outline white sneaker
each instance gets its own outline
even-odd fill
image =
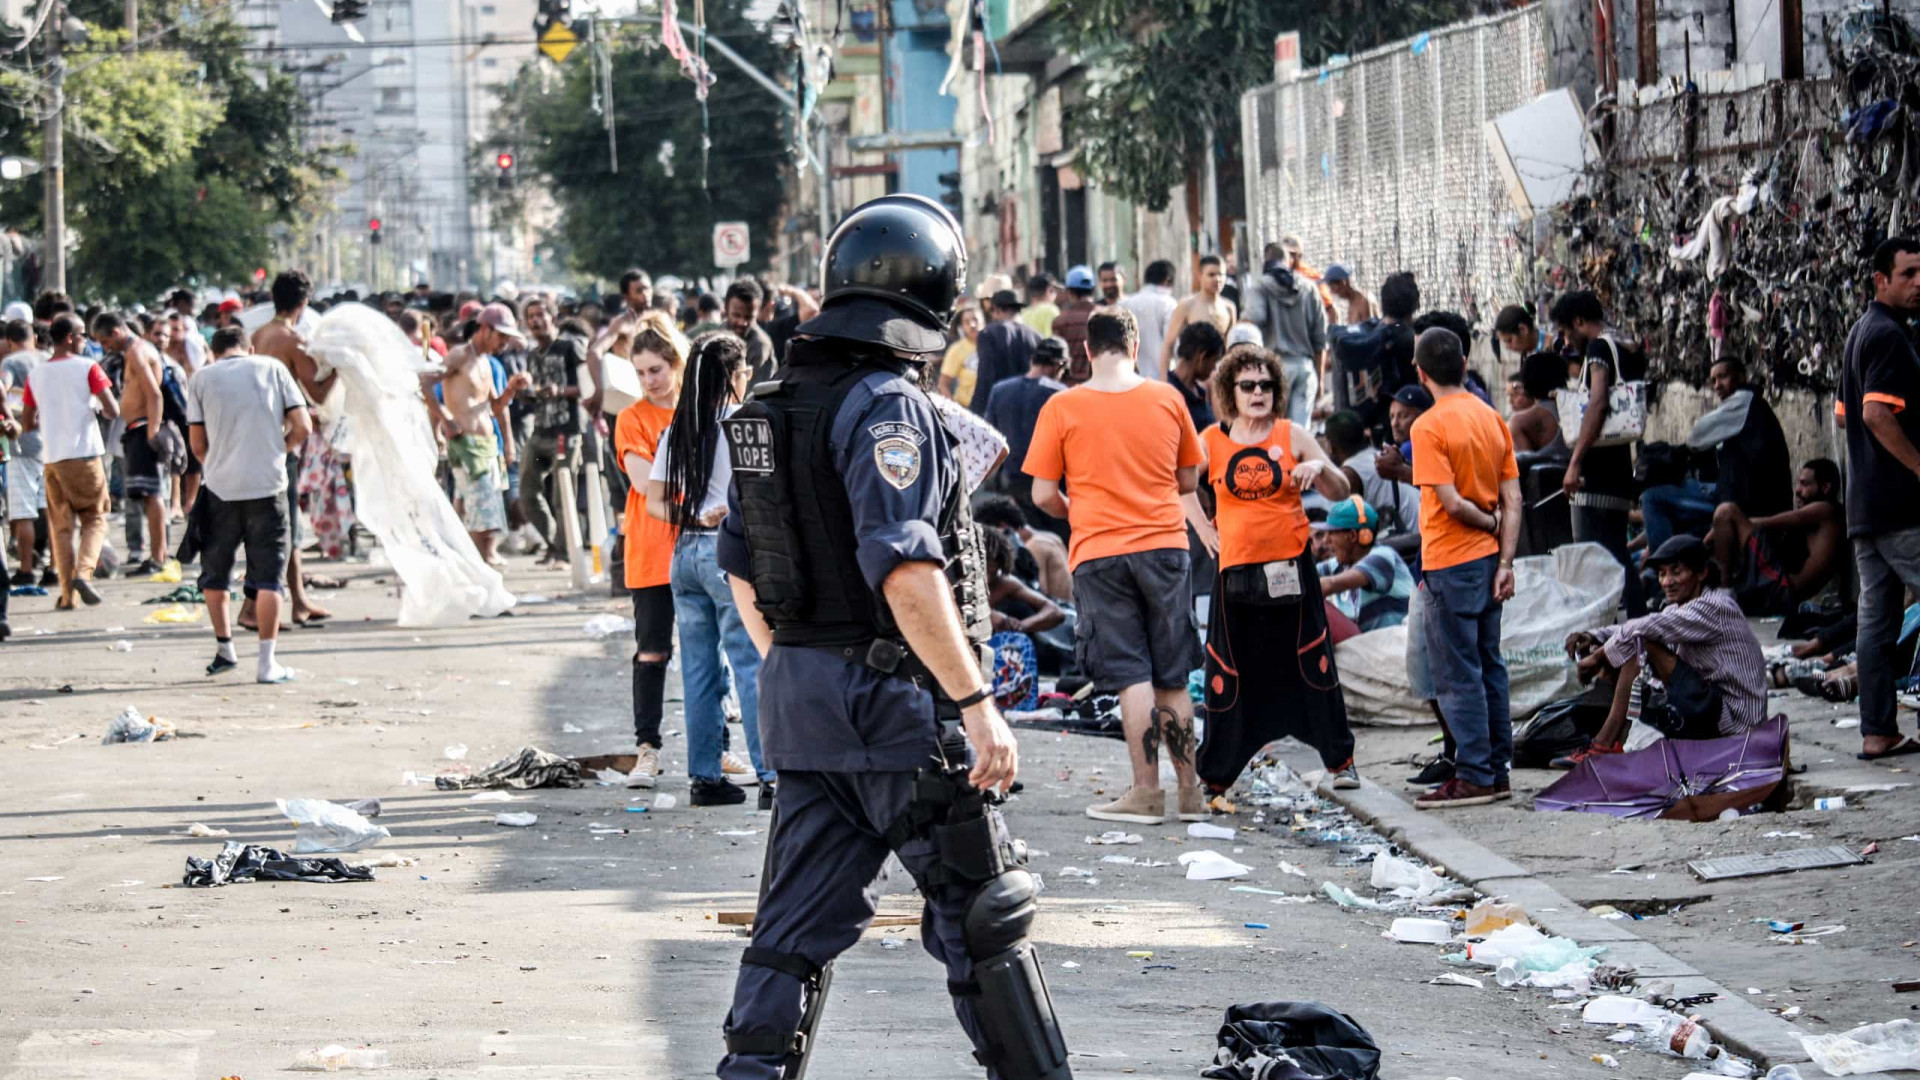
[[[739,755],[731,751],[723,752],[721,760],[723,777],[742,786],[756,786],[759,780],[750,763]]]
[[[652,746],[640,745],[636,763],[627,777],[625,786],[630,789],[652,789],[656,785],[659,769],[659,751]]]

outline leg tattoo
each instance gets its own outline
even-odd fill
[[[1142,749],[1145,762],[1150,769],[1157,771],[1159,762],[1159,750],[1161,742],[1161,733],[1158,721],[1150,716],[1150,722],[1148,727],[1142,735]]]
[[[1156,705],[1152,713],[1153,727],[1162,731],[1162,739],[1176,766],[1189,766],[1194,762],[1195,742],[1191,725],[1182,723],[1174,709]]]

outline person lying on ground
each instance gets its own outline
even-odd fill
[[[1646,560],[1657,572],[1667,603],[1660,611],[1618,625],[1576,632],[1566,639],[1567,655],[1576,661],[1582,682],[1600,679],[1614,684],[1613,702],[1607,718],[1590,746],[1554,763],[1569,768],[1592,756],[1621,752],[1637,695],[1639,719],[1671,738],[1702,739],[1741,733],[1765,721],[1764,655],[1731,591],[1720,586],[1705,543],[1696,538],[1676,535]],[[1664,693],[1654,693],[1648,679],[1660,680]]]
[[[1735,502],[1721,502],[1713,512],[1708,542],[1726,580],[1732,583],[1741,609],[1750,616],[1785,616],[1829,585],[1844,564],[1845,514],[1838,500],[1840,473],[1836,462],[1823,458],[1810,460],[1798,473],[1794,486],[1795,510],[1751,519]]]

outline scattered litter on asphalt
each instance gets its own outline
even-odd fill
[[[444,748],[443,755],[447,760],[458,761],[465,759],[469,752],[469,748],[464,744],[455,743]]]
[[[230,831],[223,828],[214,828],[198,822],[193,822],[186,830],[174,832],[174,835],[183,835],[200,838],[226,837],[230,835]]]
[[[1920,1070],[1920,1027],[1905,1018],[1882,1023],[1863,1025],[1842,1033],[1802,1036],[1800,1040],[1804,1052],[1831,1077],[1897,1070]]]
[[[582,777],[582,763],[530,746],[525,746],[515,753],[471,774],[443,774],[435,777],[436,789],[445,790],[504,788],[522,790],[547,787],[576,788],[586,786]],[[448,747],[449,752],[457,750],[464,756],[465,746]]]
[[[1080,968],[1081,966],[1078,962],[1070,961],[1065,961],[1060,964],[1063,969],[1072,970]]]
[[[495,815],[494,821],[496,825],[520,828],[530,827],[538,821],[537,815],[529,812],[510,812]]]
[[[570,722],[564,722],[562,728],[562,733],[573,734],[584,733],[585,729]]]
[[[1833,797],[1825,797],[1816,799],[1813,804],[1813,809],[1823,811],[1832,811],[1843,810],[1848,805],[1845,796],[1835,796]]]
[[[469,801],[476,802],[508,802],[515,801],[515,796],[504,790],[495,790],[479,791],[471,795]]]
[[[1425,905],[1470,897],[1471,891],[1412,861],[1381,853],[1372,862],[1371,883],[1375,889],[1391,891],[1394,895]]]
[[[1863,857],[1868,857],[1879,853],[1880,849],[1878,841],[1872,841],[1858,853]]]
[[[1085,843],[1093,845],[1129,845],[1142,843],[1143,838],[1137,834],[1132,834],[1117,830],[1103,832],[1099,837],[1089,836],[1085,838]]]
[[[1232,887],[1230,891],[1265,895],[1270,896],[1284,896],[1289,895],[1279,890],[1272,890],[1258,887],[1241,885]]]
[[[670,810],[678,807],[677,798],[672,794],[660,793],[655,796],[652,806],[653,809],[662,810]]]
[[[1308,876],[1306,872],[1298,866],[1286,860],[1281,860],[1278,867],[1282,873],[1303,878]]]
[[[1391,905],[1375,900],[1357,896],[1348,890],[1332,882],[1323,882],[1322,888],[1326,895],[1338,905],[1345,908],[1357,908],[1378,911],[1390,911],[1401,905]]]
[[[1482,981],[1456,973],[1448,972],[1437,976],[1429,981],[1429,985],[1454,985],[1480,989],[1484,988]]]
[[[289,1068],[294,1071],[316,1071],[333,1072],[345,1070],[381,1069],[390,1066],[388,1051],[366,1048],[349,1048],[337,1045],[329,1045],[324,1047],[302,1051]]]
[[[1237,829],[1219,826],[1204,822],[1195,822],[1188,825],[1187,834],[1190,838],[1220,840],[1233,840],[1237,834]]]
[[[172,604],[157,609],[144,617],[143,622],[152,625],[172,625],[199,623],[204,614],[204,607],[197,605]]]
[[[625,812],[630,813],[637,813],[641,814],[648,813],[651,808],[642,806],[629,806],[624,808]]]
[[[1771,839],[1776,838],[1811,838],[1811,834],[1798,831],[1788,831],[1774,830],[1763,834],[1763,838]]]
[[[168,740],[178,735],[173,722],[157,717],[144,717],[138,708],[130,705],[112,720],[102,740],[103,745],[122,743],[144,743]]]
[[[1135,950],[1126,952],[1126,956],[1131,959],[1146,960],[1151,960],[1154,954],[1149,950]]]
[[[1192,881],[1225,879],[1244,876],[1251,873],[1251,868],[1208,849],[1182,853],[1177,860],[1187,868],[1186,879]]]
[[[632,633],[635,626],[633,619],[615,615],[599,615],[587,620],[583,627],[584,635],[595,640],[605,640],[618,636],[624,636]]]
[[[1859,728],[1862,720],[1858,717],[1845,717],[1836,719],[1832,722],[1835,728],[1845,730]]]
[[[1266,930],[1270,928],[1269,924],[1262,922],[1244,922],[1243,928],[1251,929]]]
[[[63,876],[37,876],[24,879],[30,882],[50,883],[64,880]]]
[[[882,948],[889,949],[896,949],[903,948],[906,943],[900,939],[896,938],[883,938],[880,943]]]
[[[325,800],[313,799],[278,799],[276,804],[282,814],[299,825],[295,835],[293,853],[300,854],[356,851],[391,836],[387,828],[373,824],[362,814],[346,806]]]
[[[1595,1063],[1610,1069],[1617,1069],[1619,1065],[1618,1061],[1613,1056],[1605,1054],[1595,1054],[1590,1056],[1590,1060]]]
[[[118,653],[131,653],[133,650],[133,645],[130,641],[123,639],[113,641],[109,647],[110,650]]]
[[[1452,940],[1453,932],[1450,922],[1437,919],[1402,917],[1395,919],[1388,930],[1382,932],[1382,936],[1401,943],[1446,944]]]
[[[188,856],[182,882],[186,887],[213,887],[259,880],[322,883],[374,880],[371,868],[349,866],[337,857],[290,857],[275,849],[229,840],[213,859]]]
[[[420,861],[414,857],[383,853],[372,858],[355,861],[349,865],[361,868],[403,868],[415,865]]]
[[[1467,911],[1464,920],[1464,932],[1470,937],[1485,936],[1510,925],[1532,925],[1524,910],[1517,905],[1489,900],[1483,900]]]

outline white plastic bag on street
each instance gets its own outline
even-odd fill
[[[1217,880],[1244,876],[1252,872],[1250,868],[1211,850],[1199,850],[1180,854],[1178,862],[1186,868],[1186,880]]]
[[[537,822],[537,815],[529,812],[498,813],[494,819],[495,825],[521,828],[530,827]]]
[[[635,626],[634,620],[616,615],[604,614],[588,618],[583,627],[583,632],[590,638],[597,640],[604,640],[615,637],[623,637],[632,633]]]
[[[146,718],[137,707],[129,705],[111,721],[109,727],[102,740],[103,746],[118,743],[140,743],[166,740],[174,736],[175,728],[171,722],[156,718]]]
[[[326,800],[312,799],[282,799],[275,802],[283,815],[299,824],[292,850],[293,854],[304,854],[357,851],[391,835],[387,828],[375,825],[360,813],[341,805]]]
[[[1422,903],[1432,902],[1438,898],[1463,889],[1424,866],[1383,852],[1373,859],[1370,884],[1376,889],[1391,890],[1395,895]]]
[[[1920,1070],[1920,1027],[1905,1018],[1888,1022],[1861,1026],[1843,1033],[1801,1036],[1802,1049],[1831,1077],[1901,1070]]]

